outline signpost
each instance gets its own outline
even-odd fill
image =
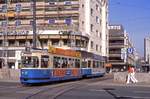
[[[122,48],[121,51],[121,59],[124,59],[126,62],[127,54],[127,50],[126,52],[127,49],[126,48]]]
[[[134,48],[130,47],[132,48],[122,48],[121,51],[121,59],[124,59],[124,62],[127,62],[127,59],[129,54],[133,54],[134,50]]]

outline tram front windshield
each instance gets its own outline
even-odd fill
[[[24,68],[38,68],[39,66],[39,61],[38,57],[34,56],[22,56],[22,64]]]

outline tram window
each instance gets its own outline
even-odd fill
[[[68,63],[68,68],[72,68],[74,63],[73,59],[69,58]]]
[[[34,68],[32,67],[37,68],[39,66],[39,62],[38,57],[34,56],[23,56],[22,59],[22,63],[23,67],[30,68]]]
[[[99,61],[93,61],[93,68],[98,68],[99,67],[98,62]]]
[[[98,63],[100,64],[100,67],[104,67],[102,66],[102,62]]]
[[[62,67],[63,68],[67,68],[67,58],[62,58],[62,65],[61,63]]]
[[[92,67],[91,66],[91,61],[88,61],[88,68]]]
[[[71,66],[71,58],[69,58],[68,61],[67,67],[70,68]]]
[[[99,68],[99,65],[97,60],[96,63],[96,68]]]
[[[35,68],[39,66],[39,62],[37,57],[33,57],[33,67],[35,67]]]
[[[93,68],[96,68],[96,63],[97,62],[93,61]]]
[[[53,62],[54,69],[55,68],[60,68],[61,67],[60,64],[60,57],[54,57]]]
[[[42,56],[41,57],[41,68],[48,68],[48,66],[49,56],[45,55],[44,55]]]
[[[102,62],[102,66],[104,69],[104,62]]]
[[[100,61],[98,61],[98,67],[102,67],[100,65]]]
[[[75,59],[75,68],[80,68],[80,60],[79,59]]]
[[[81,64],[82,68],[87,68],[87,63],[86,59],[83,59],[82,62],[82,66]]]

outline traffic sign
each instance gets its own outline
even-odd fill
[[[127,53],[132,54],[134,50],[133,48],[128,48],[127,51]]]
[[[121,53],[126,53],[127,49],[125,48],[121,48]]]

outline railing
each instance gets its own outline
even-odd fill
[[[119,45],[124,45],[124,43],[109,43],[110,46]]]

